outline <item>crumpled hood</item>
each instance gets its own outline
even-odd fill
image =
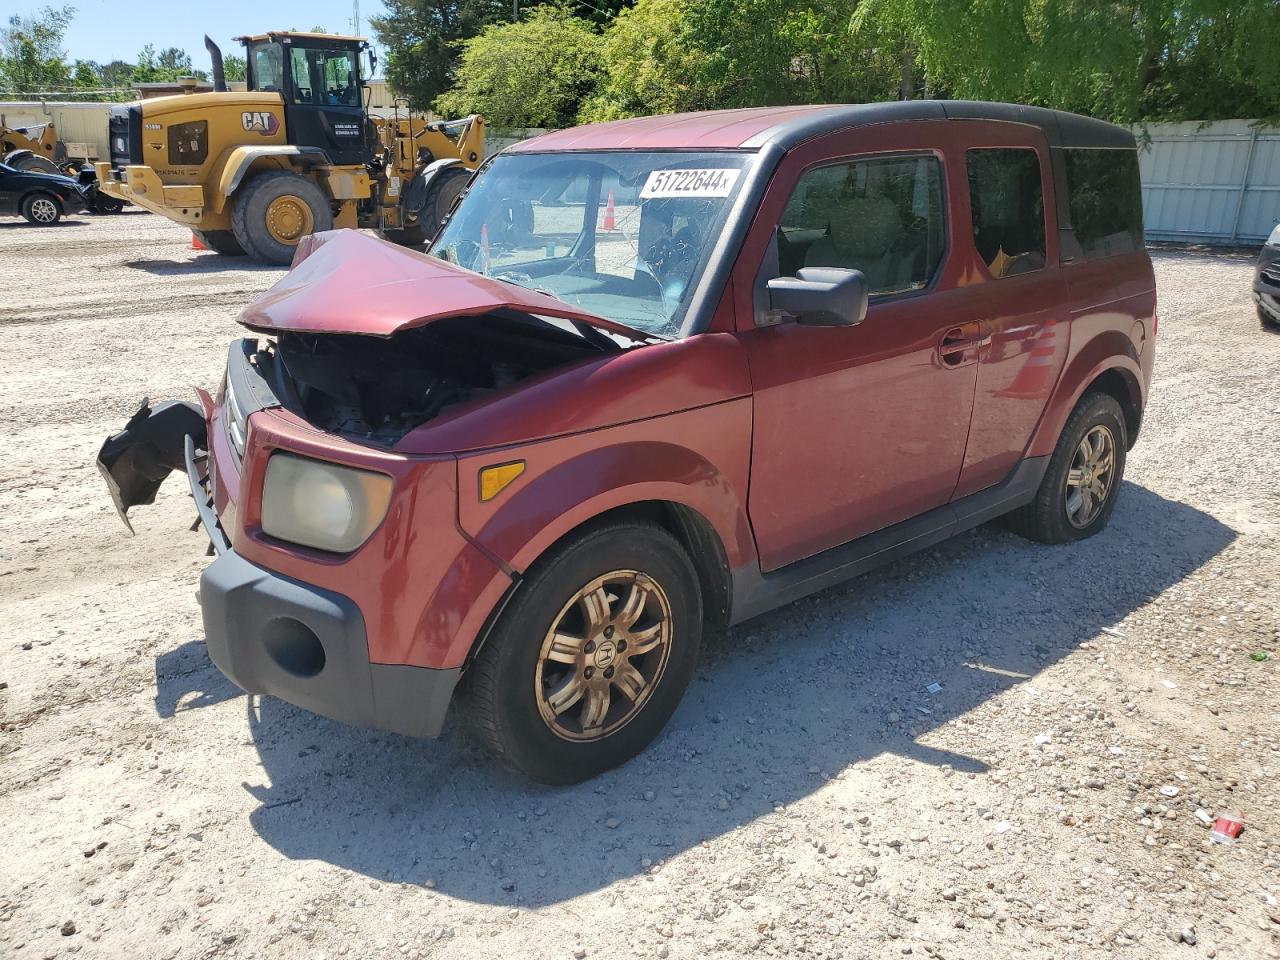
[[[578,321],[640,341],[646,335],[541,293],[486,277],[459,266],[350,229],[312,234],[301,239],[291,268],[283,278],[256,299],[240,314],[239,323],[256,331],[363,334],[383,337],[449,317],[474,316],[506,309],[534,315]]]

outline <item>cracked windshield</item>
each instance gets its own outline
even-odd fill
[[[741,185],[748,154],[671,152],[627,152],[502,155],[477,179],[433,245],[432,254],[491,277],[535,289],[637,330],[665,338],[678,336],[692,291]]]

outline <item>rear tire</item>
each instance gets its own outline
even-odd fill
[[[99,192],[96,196],[94,200],[93,212],[100,215],[113,215],[121,212],[124,206],[124,202],[115,197],[110,196]]]
[[[31,224],[37,226],[52,226],[59,222],[62,216],[62,207],[60,202],[50,194],[42,193],[33,193],[26,196],[22,201],[20,209],[23,217]]]
[[[26,172],[44,173],[62,175],[62,171],[56,163],[39,154],[31,153],[14,160],[11,165],[16,169]]]
[[[329,199],[313,181],[297,173],[286,171],[271,171],[256,175],[237,191],[232,201],[232,230],[235,239],[247,255],[265,262],[286,265],[291,264],[297,244],[303,236],[332,229],[333,217]]]
[[[237,240],[232,232],[228,230],[210,230],[206,231],[193,231],[203,244],[211,250],[225,256],[246,256],[245,251]]]
[[[1027,538],[1048,544],[1059,544],[1081,540],[1097,533],[1105,527],[1114,508],[1122,482],[1128,446],[1127,428],[1122,408],[1113,396],[1100,392],[1089,392],[1082,397],[1065,425],[1034,500],[1009,514],[1009,525],[1013,531]]]
[[[699,652],[703,623],[697,575],[686,552],[670,533],[652,523],[626,522],[598,526],[579,535],[535,564],[496,624],[468,672],[459,696],[471,726],[485,746],[530,778],[548,784],[578,783],[631,759],[652,741],[674,712],[692,676]]]

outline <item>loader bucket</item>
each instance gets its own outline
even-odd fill
[[[173,469],[185,469],[185,437],[192,436],[195,447],[205,447],[207,427],[203,411],[193,403],[169,401],[152,408],[145,397],[138,410],[129,420],[122,431],[107,438],[98,454],[97,465],[105,481],[118,514],[132,535],[133,529],[127,514],[130,507],[152,503],[163,480]]]

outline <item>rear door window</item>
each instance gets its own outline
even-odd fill
[[[1136,151],[1113,149],[1066,149],[1064,153],[1071,224],[1083,254],[1088,260],[1141,250],[1144,244],[1140,177]]]
[[[1035,271],[1044,267],[1046,258],[1046,236],[1040,159],[1035,150],[1021,148],[972,149],[967,152],[966,160],[973,224],[974,245],[993,277],[999,278]]]
[[[922,289],[929,284],[942,260],[946,242],[941,165],[936,157],[915,155],[862,160],[825,166],[808,171],[800,179],[781,217],[779,235],[779,265],[782,275],[794,275],[800,268],[825,266],[860,270],[866,279],[868,292],[877,296]]]

